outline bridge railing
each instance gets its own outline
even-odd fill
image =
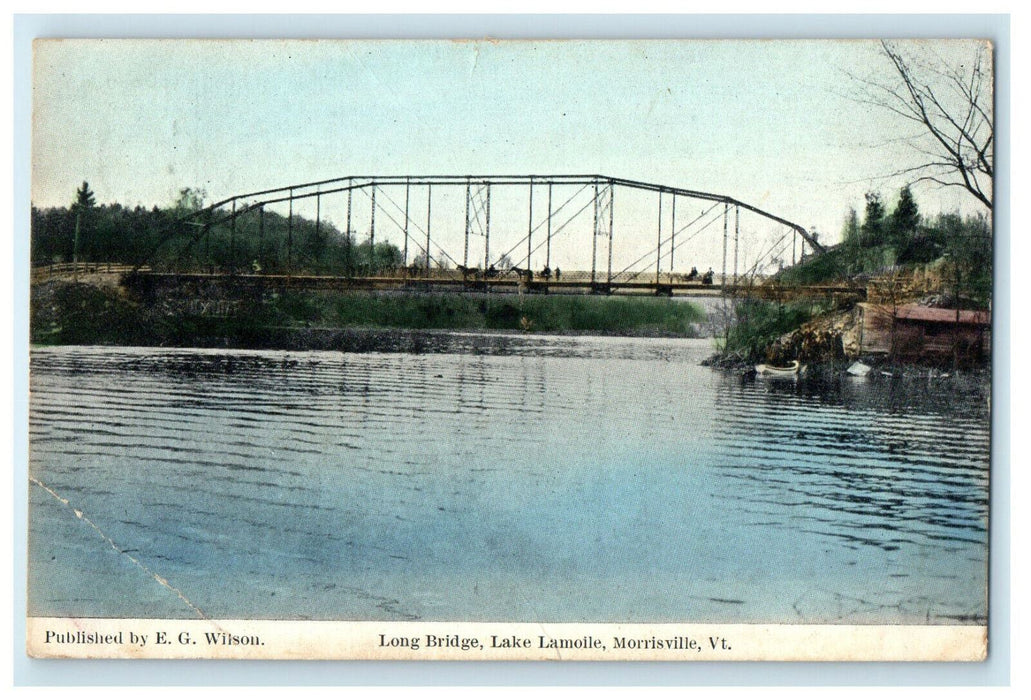
[[[79,262],[75,263],[57,263],[33,267],[31,271],[31,281],[36,282],[45,280],[54,277],[61,277],[90,274],[124,274],[135,271],[146,272],[152,271],[149,266],[136,267],[122,263],[108,262]]]

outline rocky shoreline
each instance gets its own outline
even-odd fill
[[[986,406],[990,404],[992,374],[990,361],[957,366],[951,358],[927,356],[916,360],[897,360],[886,354],[862,353],[860,319],[857,307],[822,315],[781,336],[761,350],[762,362],[776,366],[789,366],[795,359],[803,365],[798,381],[818,384],[845,381],[858,381],[876,384],[901,384],[921,391],[958,392],[983,398]],[[743,353],[714,353],[702,363],[707,366],[740,376],[746,382],[756,378],[756,361]]]

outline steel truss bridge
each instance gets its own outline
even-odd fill
[[[790,247],[792,260],[825,251],[814,235],[798,224],[728,196],[600,175],[440,175],[436,176],[349,176],[235,195],[183,216],[142,263],[149,266],[165,246],[179,247],[174,266],[154,265],[147,275],[261,279],[287,286],[327,288],[508,290],[672,294],[676,291],[730,290],[751,284],[771,261],[785,262]],[[334,235],[350,245],[362,237],[373,252],[377,241],[389,240],[402,254],[401,264],[388,268],[309,270],[296,257],[303,215],[308,233],[318,241]],[[286,236],[273,259],[245,250],[240,230],[246,222],[261,242],[268,210],[286,219]],[[212,236],[228,237],[228,252],[217,265],[210,251]],[[741,256],[742,220],[748,217],[753,247]],[[706,256],[707,272],[685,261]],[[327,210],[334,212],[339,228],[326,221]]]

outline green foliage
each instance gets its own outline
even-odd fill
[[[941,236],[954,284],[961,295],[968,297],[983,306],[987,306],[991,299],[993,275],[992,254],[992,234],[987,218],[982,214],[962,218],[957,214],[944,214],[937,217],[935,225]]]
[[[865,247],[877,246],[883,244],[886,231],[885,208],[879,194],[875,192],[869,192],[865,195],[866,205],[864,220],[861,229],[861,245]]]
[[[942,214],[926,219],[920,215],[918,205],[909,188],[905,187],[900,190],[898,201],[891,215],[886,217],[880,195],[868,192],[864,222],[859,226],[856,211],[850,208],[843,226],[842,244],[780,272],[776,281],[789,285],[815,285],[846,282],[853,279],[862,285],[866,276],[879,275],[908,266],[941,264],[946,261],[952,283],[947,285],[951,294],[956,284],[954,278],[958,269],[960,294],[982,306],[989,304],[992,288],[992,234],[988,219],[982,214],[964,217],[956,213]]]
[[[832,284],[840,284],[859,277],[890,268],[896,261],[896,252],[893,246],[885,244],[874,246],[850,246],[843,244],[832,248],[817,256],[810,256],[797,265],[785,269],[776,276],[779,284],[813,286]]]
[[[79,260],[132,264],[142,263],[145,253],[156,245],[163,233],[171,227],[174,217],[169,211],[156,209],[148,210],[141,207],[129,209],[116,204],[98,206],[87,210],[87,216],[80,217],[80,229]],[[73,256],[77,213],[75,208],[70,209],[63,207],[40,209],[33,207],[31,214],[31,260],[33,266],[72,261]]]
[[[792,267],[786,268],[777,275],[777,281],[782,284],[789,285],[816,285],[824,283],[830,280],[843,278],[849,275],[851,266],[854,262],[857,248],[843,246],[828,249],[825,253],[807,258],[802,262]]]
[[[236,298],[240,303],[231,315],[220,317],[192,314],[184,309],[170,313],[164,307],[135,303],[112,288],[100,288],[85,284],[57,283],[33,289],[32,342],[47,344],[222,345],[228,337],[249,347],[281,346],[285,339],[298,338],[311,328],[332,329],[489,330],[597,333],[619,335],[696,336],[694,324],[703,322],[706,314],[694,304],[669,299],[555,295],[527,297],[496,295],[307,292],[289,291],[268,294],[264,299]],[[221,301],[233,301],[233,294],[221,288]]]
[[[31,342],[45,344],[100,344],[116,342],[127,345],[146,343],[147,338],[136,309],[113,290],[85,284],[65,284],[43,293],[33,292],[32,305]]]
[[[31,208],[31,259],[34,266],[72,261],[74,257],[83,262],[107,262],[132,265],[148,264],[157,269],[223,272],[264,272],[270,274],[322,274],[331,275],[374,274],[398,268],[404,263],[398,246],[381,241],[372,246],[369,239],[359,243],[326,221],[316,222],[294,214],[292,218],[260,208],[246,209],[243,204],[235,218],[232,209],[221,208],[206,214],[203,209],[206,192],[202,189],[182,188],[175,202],[167,208],[126,208],[119,204],[95,206],[95,198],[85,181],[71,207]],[[76,245],[77,214],[80,231]]]
[[[907,186],[901,189],[896,207],[891,216],[889,224],[890,242],[898,247],[904,247],[909,240],[913,238],[920,223],[920,216],[918,207],[909,187]]]
[[[992,292],[992,234],[988,219],[982,215],[962,217],[958,214],[942,214],[930,219],[923,219],[911,191],[906,187],[900,191],[898,202],[888,218],[880,196],[873,192],[867,194],[863,224],[859,225],[857,212],[851,208],[845,219],[841,244],[778,273],[776,283],[809,286],[850,283],[863,287],[871,276],[904,275],[908,268],[924,264],[930,272],[940,277],[943,292],[962,297],[960,304],[984,307],[990,304]],[[766,350],[777,338],[797,328],[823,310],[806,304],[784,305],[752,300],[736,304],[734,316],[728,320],[721,353],[724,360],[754,362],[762,358]]]
[[[913,231],[910,236],[899,242],[897,250],[897,262],[901,265],[928,264],[942,257],[946,251],[945,239],[941,230],[935,226],[921,226]]]
[[[808,302],[782,303],[751,299],[747,299],[736,303],[734,311],[734,317],[726,335],[722,340],[723,346],[720,352],[725,356],[733,356],[743,361],[753,363],[763,359],[767,347],[783,335],[796,329],[817,315],[827,310],[824,306]]]
[[[860,244],[860,226],[857,212],[854,207],[850,207],[843,226],[842,233],[842,240],[845,245],[851,247],[858,247]]]
[[[80,212],[91,209],[95,204],[95,198],[94,194],[90,189],[88,182],[84,181],[81,188],[77,189],[75,202],[73,204],[73,209]]]
[[[519,317],[525,317],[535,329],[543,331],[593,331],[613,334],[646,333],[677,335],[692,335],[692,324],[703,322],[705,315],[699,308],[689,303],[668,299],[622,297],[561,296],[548,297],[537,296],[526,299],[521,306]]]
[[[181,189],[173,208],[177,214],[182,214],[199,211],[204,207],[204,202],[207,196],[206,190],[198,188],[193,188],[187,187]]]
[[[669,299],[555,295],[539,296],[441,294],[295,293],[280,294],[270,305],[269,313],[281,324],[302,323],[306,325],[339,328],[358,327],[423,329],[528,330],[543,332],[592,332],[610,334],[634,334],[688,336],[694,335],[694,324],[704,322],[705,313],[693,304]]]

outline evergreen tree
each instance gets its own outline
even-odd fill
[[[864,246],[875,246],[884,243],[885,223],[885,208],[879,194],[875,192],[869,192],[865,195],[866,201],[865,219],[861,228],[862,236],[862,242]]]
[[[850,207],[843,226],[842,233],[842,240],[845,245],[851,247],[857,247],[860,243],[860,225],[857,211],[854,207]]]
[[[76,190],[76,198],[72,208],[77,212],[81,212],[91,210],[95,205],[95,197],[89,186],[88,182],[84,181],[79,189]]]
[[[73,246],[73,262],[78,262],[80,257],[82,230],[86,223],[85,219],[87,218],[95,203],[95,198],[93,193],[89,187],[88,182],[83,181],[82,187],[76,191],[76,199],[72,206],[75,216],[75,224]]]
[[[905,186],[900,190],[899,199],[890,221],[890,230],[892,242],[900,249],[906,246],[909,240],[915,236],[920,220],[918,207],[909,187]]]
[[[193,188],[188,187],[180,189],[176,202],[173,207],[177,214],[183,214],[198,211],[204,207],[204,202],[207,195],[206,190],[199,188]]]

